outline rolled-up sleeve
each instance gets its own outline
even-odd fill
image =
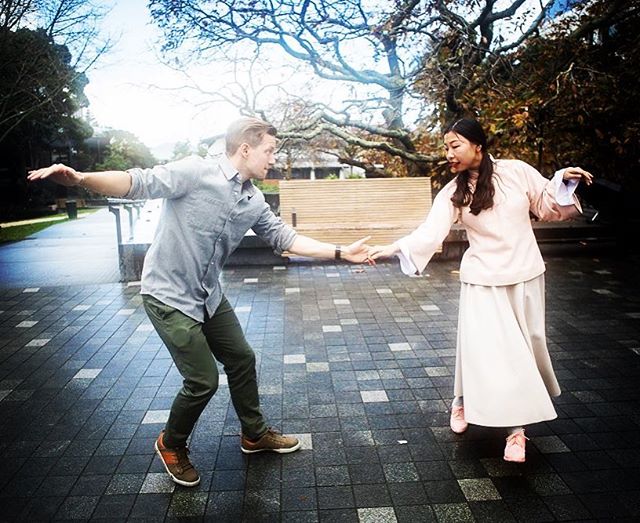
[[[292,227],[285,223],[271,211],[270,206],[265,202],[263,211],[259,218],[252,228],[256,235],[270,245],[278,255],[287,250],[292,246],[298,233]]]
[[[161,165],[146,169],[134,168],[127,171],[131,176],[131,188],[124,198],[133,199],[179,198],[185,194],[195,185],[202,168],[202,159],[198,157],[189,157],[182,160]]]

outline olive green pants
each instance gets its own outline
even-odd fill
[[[142,295],[143,303],[150,320],[169,351],[176,366],[183,378],[183,385],[173,402],[165,430],[164,443],[169,447],[184,446],[203,410],[218,388],[219,377],[216,360],[222,363],[227,376],[232,402],[241,423],[243,434],[252,439],[260,436],[268,429],[260,409],[257,383],[255,354],[246,340],[239,322],[232,307],[224,296],[219,306],[211,318],[204,317],[204,323],[199,322],[149,295]]]

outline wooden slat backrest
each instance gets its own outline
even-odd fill
[[[280,215],[285,222],[292,224],[294,211],[296,216],[296,227],[299,232],[320,240],[345,243],[350,242],[367,235],[372,235],[372,242],[387,242],[392,241],[411,231],[424,220],[431,206],[431,184],[429,178],[391,178],[385,179],[325,180],[284,180],[280,182]]]

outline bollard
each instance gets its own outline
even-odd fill
[[[66,200],[66,209],[68,216],[69,220],[73,220],[77,219],[77,204],[76,200]]]

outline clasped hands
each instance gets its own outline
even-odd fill
[[[399,247],[394,243],[386,245],[380,245],[370,246],[365,243],[372,237],[368,236],[351,244],[343,249],[343,258],[354,263],[367,263],[370,265],[375,265],[375,260],[382,258],[388,258],[393,256],[399,251]]]

